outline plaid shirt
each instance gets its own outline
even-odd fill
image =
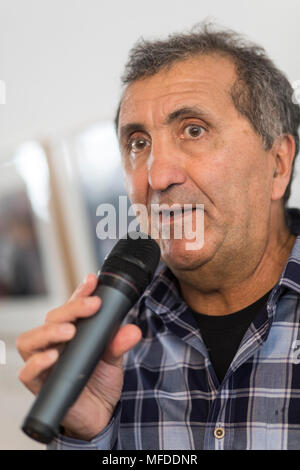
[[[47,449],[127,449],[176,450],[217,449],[300,449],[300,237],[298,235],[284,270],[269,297],[266,311],[260,311],[248,329],[222,382],[218,382],[196,322],[190,310],[178,293],[175,280],[170,270],[165,267],[155,278],[134,309],[129,312],[126,321],[139,325],[143,333],[142,341],[126,355],[123,393],[110,424],[90,442],[59,436]],[[290,211],[292,232],[300,235],[300,211],[294,209]]]

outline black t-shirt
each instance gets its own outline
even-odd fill
[[[198,324],[202,338],[207,348],[211,362],[218,378],[221,383],[226,373],[248,328],[258,313],[265,309],[271,289],[269,292],[252,304],[241,310],[227,315],[219,316],[208,315],[196,312],[192,310],[193,315]]]

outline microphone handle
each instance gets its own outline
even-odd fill
[[[58,435],[60,423],[69,409],[74,403],[83,389],[101,357],[107,345],[116,332],[122,320],[132,306],[132,301],[121,291],[111,286],[99,284],[93,293],[102,299],[100,310],[90,317],[78,320],[76,324],[77,331],[75,337],[66,344],[56,364],[48,377],[22,425],[22,430],[32,438],[40,442],[49,443]]]

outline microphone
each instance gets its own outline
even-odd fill
[[[118,241],[104,261],[101,271],[99,271],[97,287],[91,295],[98,295],[102,300],[100,309],[90,317],[76,320],[76,334],[72,340],[66,344],[61,354],[41,389],[22,425],[22,430],[30,437],[42,443],[50,443],[59,433],[60,424],[68,410],[75,402],[102,356],[106,347],[118,329],[123,319],[142,294],[152,279],[160,259],[160,249],[157,243],[147,235],[141,232],[131,232]]]

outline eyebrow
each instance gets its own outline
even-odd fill
[[[124,139],[127,136],[132,133],[136,132],[140,132],[147,133],[145,126],[139,123],[128,123],[120,128],[120,140]]]
[[[179,109],[172,112],[168,117],[166,121],[166,124],[170,124],[176,120],[182,117],[186,117],[188,116],[193,117],[197,117],[205,120],[209,120],[209,121],[213,119],[213,116],[208,112],[197,106],[194,106],[190,107],[185,107],[179,108]]]
[[[183,117],[196,117],[208,121],[212,121],[213,117],[210,113],[197,106],[193,106],[191,107],[183,107],[176,110],[169,114],[164,123],[165,125],[169,125],[173,122]],[[135,132],[139,132],[148,133],[144,125],[140,123],[128,123],[120,128],[120,140],[124,139],[128,135]]]

